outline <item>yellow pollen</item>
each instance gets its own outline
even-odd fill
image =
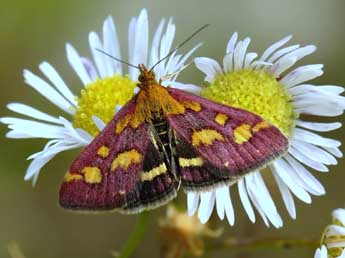
[[[251,128],[249,124],[243,124],[235,128],[233,133],[234,135],[235,142],[239,144],[242,144],[248,141],[249,141],[252,136],[251,132]]]
[[[85,182],[92,184],[100,183],[102,181],[102,177],[100,169],[97,167],[84,167],[82,171],[83,175],[84,173]]]
[[[194,146],[198,146],[202,144],[207,145],[212,145],[215,140],[224,141],[224,138],[221,134],[214,130],[208,129],[202,129],[204,130],[196,131],[194,132],[192,136],[192,145]]]
[[[77,98],[78,104],[73,123],[74,127],[83,129],[90,133],[91,135],[96,136],[99,132],[92,119],[92,116],[96,116],[103,120],[106,124],[113,118],[116,105],[124,105],[133,95],[133,91],[137,83],[128,78],[117,74],[111,77],[96,80],[85,87],[81,92],[80,97]]]
[[[220,125],[224,126],[227,120],[228,120],[228,116],[224,114],[220,113],[218,113],[215,118],[215,121]]]
[[[108,157],[110,151],[109,148],[103,145],[104,146],[102,146],[98,149],[97,153],[100,157],[104,158]]]
[[[132,150],[121,153],[116,157],[112,163],[111,167],[111,171],[115,171],[118,167],[125,169],[127,169],[131,164],[135,164],[140,162],[142,158],[142,155],[137,151],[133,149]]]
[[[265,71],[261,70],[249,70],[244,69],[240,70],[218,75],[213,83],[204,88],[202,92],[202,96],[227,105],[244,109],[252,112],[262,117],[266,120],[280,129],[285,135],[289,136],[294,126],[294,121],[298,116],[294,111],[291,102],[292,99],[290,95],[280,83],[271,75]]]

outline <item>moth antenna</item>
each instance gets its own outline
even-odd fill
[[[171,51],[164,57],[154,64],[150,70],[151,73],[155,67],[170,56],[176,51],[184,45],[189,41],[197,34],[204,29],[210,25],[211,24],[206,24],[197,30],[192,34],[176,47]]]
[[[140,70],[141,69],[137,66],[131,64],[123,60],[119,59],[104,51],[100,49],[96,48],[94,48],[98,51],[111,58],[119,62],[135,68]]]

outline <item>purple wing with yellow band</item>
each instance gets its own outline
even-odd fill
[[[65,177],[60,190],[60,205],[64,208],[78,210],[117,210],[127,213],[139,212],[144,209],[154,208],[165,203],[176,196],[176,181],[170,170],[171,169],[163,152],[158,149],[157,144],[158,139],[151,125],[147,123],[143,123],[134,128],[128,124],[127,116],[133,115],[135,108],[135,100],[132,100],[116,114],[114,118],[94,140],[82,152],[73,163]]]
[[[260,117],[248,111],[219,104],[195,95],[176,89],[168,88],[169,94],[185,107],[185,113],[181,115],[172,115],[167,118],[168,122],[174,133],[176,144],[176,151],[178,158],[178,162],[181,170],[182,184],[187,190],[203,190],[216,184],[228,184],[235,181],[240,177],[247,173],[264,166],[271,161],[281,155],[287,150],[288,144],[287,138],[281,133],[279,129],[265,121]]]

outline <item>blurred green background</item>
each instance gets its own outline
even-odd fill
[[[318,51],[302,63],[325,63],[325,75],[314,83],[345,85],[345,14],[345,0],[306,0],[216,1],[203,0],[175,1],[112,1],[106,0],[92,1],[78,0],[72,1],[14,0],[1,2],[0,17],[0,85],[1,89],[0,102],[0,116],[12,115],[5,107],[8,102],[23,102],[54,114],[60,113],[42,97],[24,84],[21,71],[26,67],[38,73],[38,64],[45,59],[55,66],[76,95],[81,88],[81,83],[67,64],[65,53],[65,42],[71,42],[81,54],[90,56],[87,40],[88,32],[92,30],[100,32],[103,21],[108,14],[114,17],[122,45],[126,46],[128,22],[132,16],[136,16],[144,6],[149,10],[150,28],[152,32],[162,17],[173,16],[177,27],[176,44],[198,27],[209,22],[212,26],[200,34],[197,39],[190,43],[189,47],[199,41],[205,42],[196,55],[211,56],[222,60],[227,39],[234,31],[238,31],[241,37],[250,36],[252,40],[250,49],[260,53],[266,46],[288,34],[295,35],[291,43],[314,44],[318,45]],[[8,257],[7,246],[10,241],[17,241],[27,258],[47,258],[110,257],[111,250],[119,250],[131,232],[137,216],[126,216],[118,214],[81,215],[64,211],[57,206],[58,189],[66,169],[78,151],[74,151],[61,154],[45,167],[40,176],[36,187],[32,188],[31,183],[23,180],[24,173],[29,163],[25,160],[28,155],[41,149],[45,141],[35,140],[5,140],[6,127],[0,124],[0,257]],[[284,227],[279,230],[273,228],[267,229],[258,217],[256,224],[251,224],[244,212],[237,195],[233,196],[236,214],[236,225],[232,228],[225,222],[219,225],[225,227],[225,236],[286,237],[304,237],[320,238],[323,229],[330,221],[330,213],[333,208],[344,207],[344,160],[340,160],[339,165],[331,168],[331,173],[314,173],[324,185],[328,195],[314,198],[310,206],[297,201],[297,220],[291,220],[282,205],[281,197],[275,194],[275,199],[284,220]],[[233,250],[214,251],[210,257],[313,257],[313,249],[261,250],[253,252]],[[149,229],[134,257],[159,257],[159,242],[156,219],[152,219]],[[203,75],[193,67],[189,67],[179,79],[186,82],[201,83]],[[344,140],[344,128],[328,135]],[[158,217],[164,214],[164,207],[152,212],[152,217]],[[124,57],[128,50],[124,46],[122,52]],[[344,121],[343,116],[337,119]]]

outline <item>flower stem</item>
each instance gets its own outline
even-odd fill
[[[131,256],[134,251],[135,251],[143,236],[146,230],[149,220],[148,212],[141,212],[138,216],[138,220],[133,231],[131,235],[122,249],[120,253],[117,257],[118,258],[127,258]]]

